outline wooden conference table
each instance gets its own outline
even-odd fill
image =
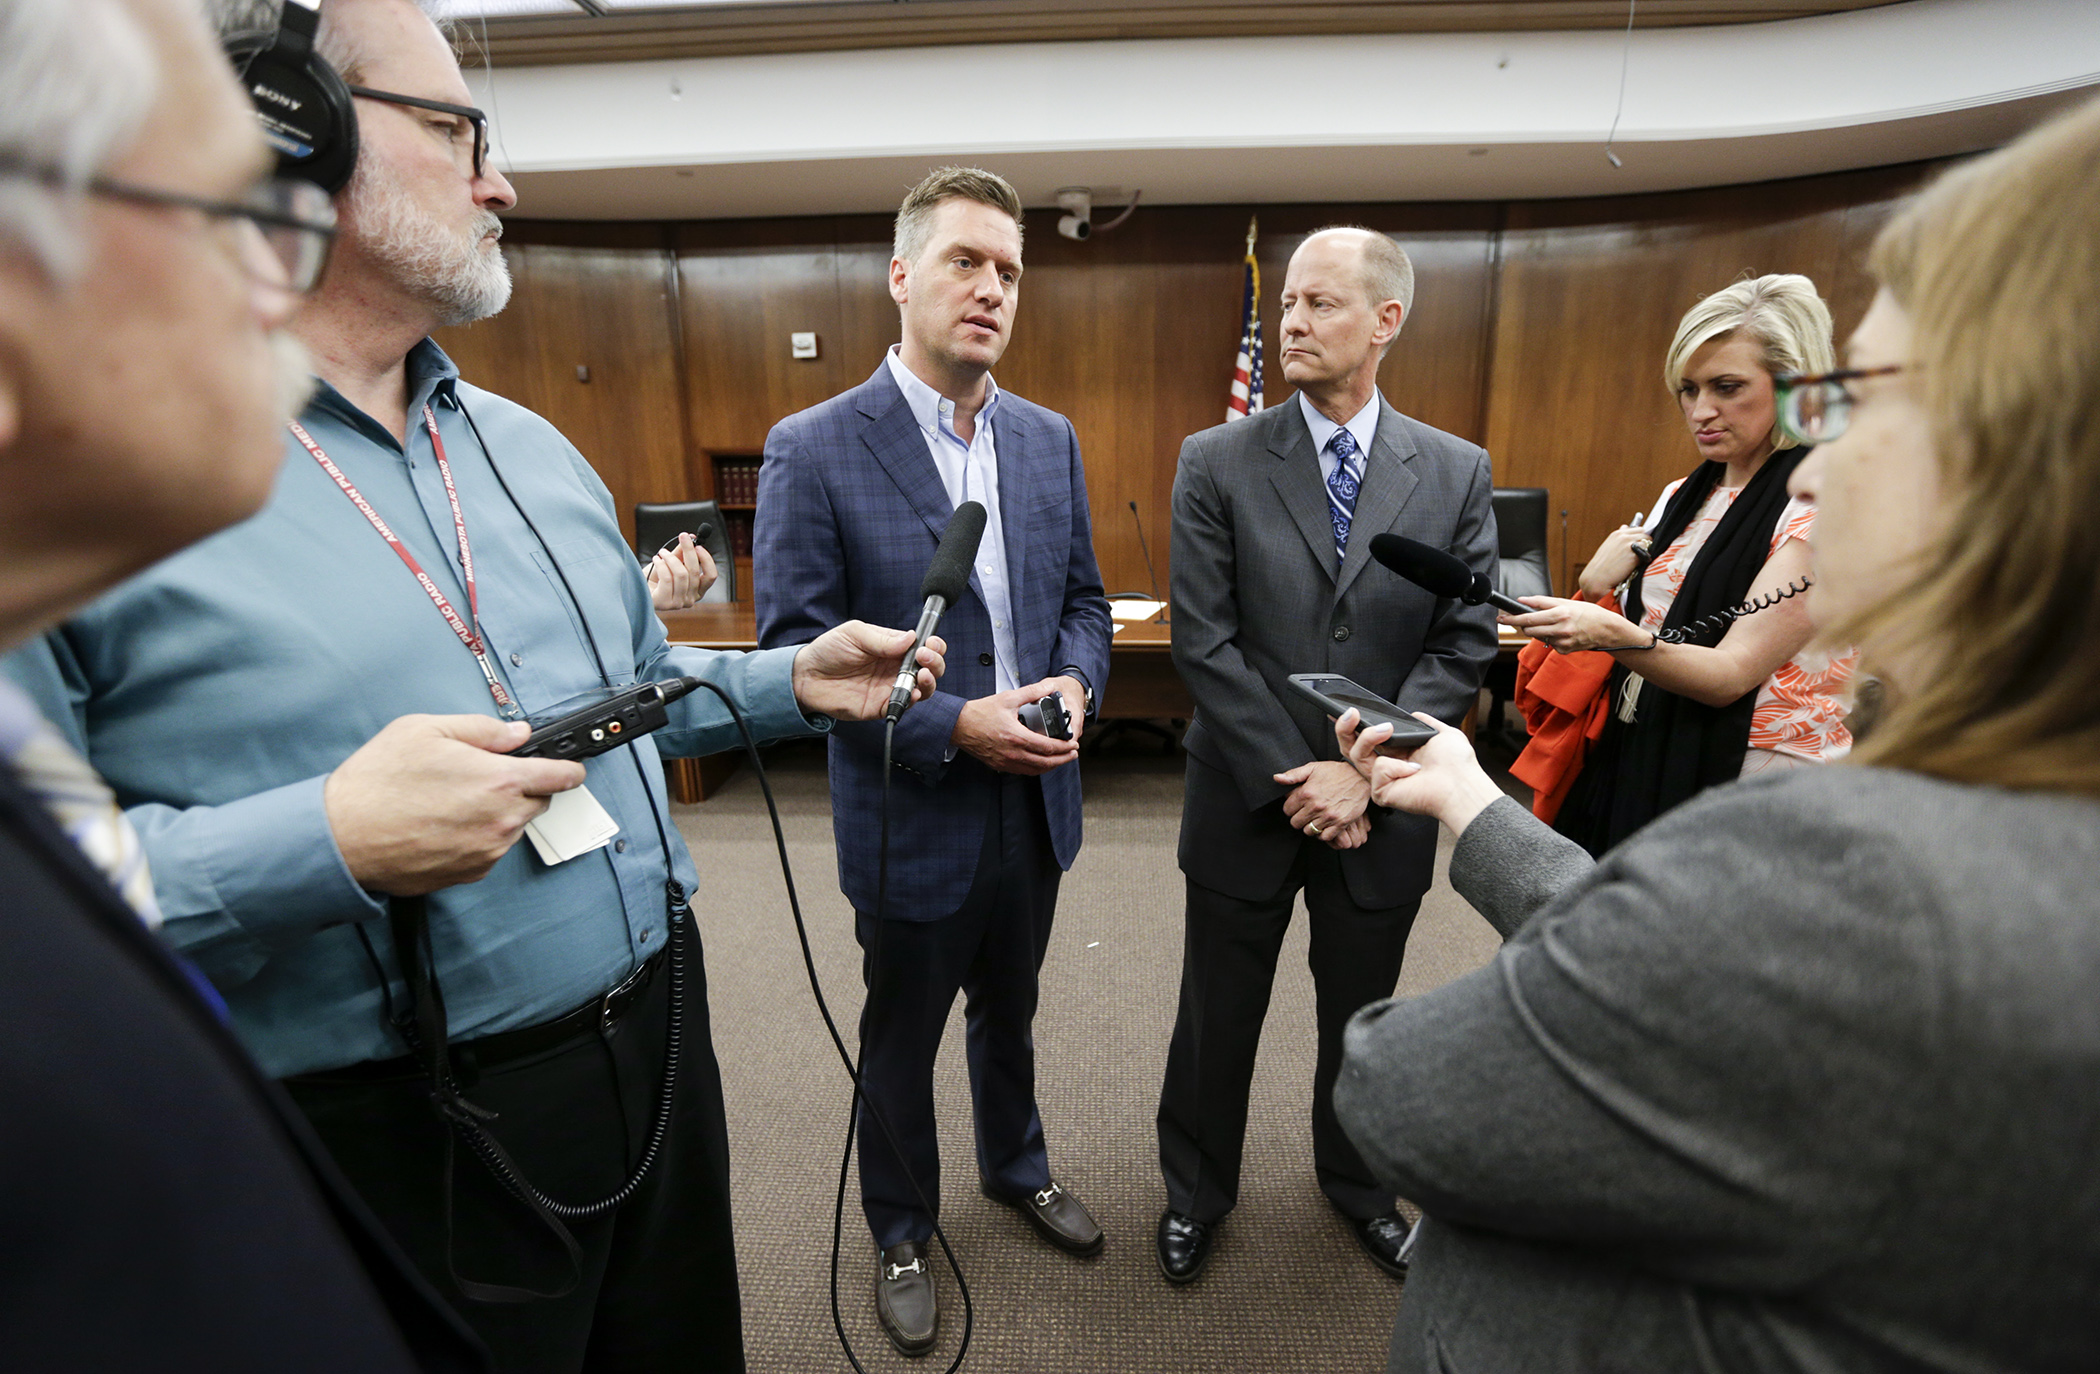
[[[1110,680],[1097,709],[1097,718],[1187,719],[1194,707],[1171,662],[1170,626],[1153,622],[1124,623],[1111,645]],[[671,643],[716,649],[748,650],[757,647],[754,606],[749,601],[705,604],[662,615]],[[669,761],[673,795],[680,801],[701,801],[733,773],[740,755],[724,754],[701,759]]]
[[[1193,713],[1193,703],[1171,660],[1171,626],[1157,621],[1123,622],[1111,644],[1110,678],[1096,712],[1099,719],[1188,719]],[[754,606],[749,601],[705,604],[662,615],[671,643],[716,649],[749,650],[757,647]],[[685,803],[703,800],[735,771],[740,754],[732,753],[668,762],[674,798]],[[1525,638],[1502,630],[1498,639],[1499,656],[1512,659]]]
[[[1107,721],[1187,721],[1196,708],[1174,667],[1174,629],[1155,620],[1122,623],[1109,648],[1109,686],[1100,699],[1098,718]],[[758,619],[750,601],[718,601],[664,614],[664,625],[674,645],[696,645],[702,649],[757,649]],[[672,795],[686,804],[704,800],[736,771],[740,754],[713,754],[707,758],[673,758],[668,763]],[[1498,658],[1514,658],[1525,637],[1502,629],[1497,638]]]

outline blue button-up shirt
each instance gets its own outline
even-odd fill
[[[1347,427],[1357,444],[1357,450],[1367,467],[1380,411],[1380,394],[1374,389],[1371,399],[1344,425],[1338,425],[1320,413],[1302,392],[1298,393],[1301,412],[1311,434],[1320,468],[1323,485],[1331,481],[1339,459],[1330,445],[1336,432]]]
[[[380,985],[355,929],[362,924],[402,1001],[382,901],[353,881],[325,820],[325,776],[390,721],[406,713],[499,714],[476,662],[393,551],[301,445],[287,435],[285,468],[265,510],[123,585],[7,664],[52,719],[69,724],[143,835],[170,938],[224,990],[235,1026],[270,1073],[284,1075],[406,1053],[383,1021]],[[412,404],[406,446],[324,384],[301,421],[462,613],[468,612],[453,519],[421,411],[431,404],[454,475],[474,557],[481,627],[507,688],[530,715],[602,686],[696,674],[728,688],[761,740],[824,730],[795,705],[791,648],[743,655],[669,646],[603,483],[555,429],[531,412],[464,383],[443,353],[427,340],[408,356]],[[606,990],[664,945],[667,866],[700,906],[708,896],[668,815],[659,754],[692,755],[737,747],[735,724],[704,688],[674,705],[669,728],[587,762],[587,787],[621,827],[615,843],[551,868],[520,842],[480,881],[431,896],[431,930],[453,1038],[469,1038],[551,1020]]]
[[[992,618],[996,692],[1009,691],[1020,685],[999,489],[995,422],[1001,392],[987,375],[987,398],[976,415],[972,438],[966,442],[954,430],[955,404],[912,373],[903,363],[895,345],[886,356],[888,366],[919,426],[953,508],[973,499],[984,506],[988,517],[970,577]]]

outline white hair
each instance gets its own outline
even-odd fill
[[[276,31],[280,25],[284,0],[207,0],[208,9],[221,37]],[[321,4],[314,48],[348,84],[361,84],[362,71],[372,56],[351,40],[331,17],[331,5]],[[448,0],[410,0],[449,39]]]
[[[56,170],[60,186],[21,176],[0,176],[0,242],[24,248],[57,282],[73,278],[85,265],[81,216],[85,184],[136,138],[157,98],[162,77],[157,49],[138,19],[118,0],[0,0],[0,156]]]

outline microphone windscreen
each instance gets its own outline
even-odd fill
[[[970,501],[958,506],[945,529],[937,550],[927,569],[921,590],[922,599],[939,595],[950,607],[959,602],[968,586],[970,569],[985,530],[987,511],[981,503]]]
[[[1471,591],[1473,574],[1464,562],[1450,553],[1406,537],[1384,532],[1373,536],[1370,547],[1373,558],[1398,575],[1441,598],[1466,599]]]

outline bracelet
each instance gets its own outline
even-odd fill
[[[1646,645],[1623,646],[1623,651],[1648,651],[1656,647],[1659,641],[1659,636],[1655,632],[1651,632],[1650,644]]]

